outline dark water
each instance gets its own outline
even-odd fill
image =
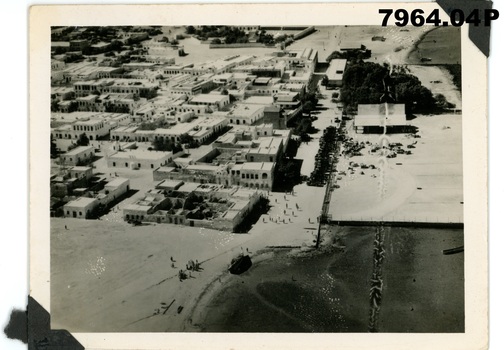
[[[428,32],[410,53],[408,56],[408,60],[410,64],[461,64],[461,32],[459,27],[449,27],[440,27]],[[429,58],[432,60],[428,61],[422,62],[422,58]]]
[[[370,280],[373,269],[373,244],[375,227],[337,227],[334,238],[335,246],[323,252],[290,258],[285,252],[276,252],[274,258],[256,264],[247,272],[239,276],[231,276],[210,301],[201,320],[194,321],[202,331],[215,332],[367,332],[370,312]],[[385,228],[385,258],[383,264],[383,296],[377,323],[377,332],[464,332],[464,254],[443,255],[441,250],[463,245],[463,230],[443,229]]]

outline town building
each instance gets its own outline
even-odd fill
[[[261,120],[264,116],[264,106],[251,104],[241,103],[236,103],[230,111],[227,116],[230,124],[239,125],[251,125]]]
[[[235,164],[230,171],[232,183],[236,185],[260,189],[271,190],[273,186],[275,167],[275,163],[271,162],[247,162],[249,163]]]
[[[403,128],[409,124],[406,119],[405,106],[404,104],[381,103],[383,104],[358,104],[358,111],[354,121],[354,127],[357,133],[372,132],[381,132],[385,126],[389,131],[393,128]]]
[[[60,164],[65,165],[75,165],[73,166],[84,164],[88,162],[94,158],[95,154],[94,147],[90,146],[79,146],[71,150],[60,156]]]
[[[64,216],[69,217],[82,219],[86,219],[90,217],[95,209],[99,205],[99,201],[96,198],[80,197],[76,199],[65,204],[63,208]]]
[[[343,82],[343,76],[347,63],[347,59],[332,59],[326,72],[327,79],[327,87],[341,87]]]
[[[174,156],[172,152],[152,151],[148,151],[136,149],[137,150],[130,150],[120,151],[108,157],[107,162],[107,166],[110,168],[123,168],[140,170],[145,169],[154,169],[164,165],[166,165],[172,161]]]
[[[214,111],[221,110],[230,103],[229,95],[217,94],[212,93],[208,94],[201,94],[194,96],[190,98],[187,104],[194,105],[200,105],[208,107],[210,110]]]
[[[258,202],[261,196],[257,190],[240,188],[235,186],[230,187],[214,184],[199,184],[176,181],[163,182],[154,189],[148,190],[143,198],[123,208],[123,218],[127,221],[140,221],[184,225],[194,227],[201,227],[219,230],[234,231],[240,224],[251,212]],[[191,196],[202,202],[194,208],[187,208],[186,203]]]

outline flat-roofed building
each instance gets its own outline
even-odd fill
[[[283,153],[283,139],[275,137],[260,137],[254,143],[254,147],[249,148],[249,149],[245,155],[247,162],[277,162],[279,158]]]
[[[123,218],[128,221],[131,220],[143,221],[147,216],[159,210],[163,210],[171,202],[169,198],[164,195],[164,190],[160,189],[149,189],[145,194],[143,198],[131,204],[126,205],[123,209]]]
[[[93,175],[93,171],[91,167],[83,166],[74,166],[68,169],[67,170],[68,176],[71,178],[89,180]]]
[[[143,169],[154,169],[167,164],[173,160],[173,152],[151,151],[137,149],[133,150],[120,151],[108,157],[107,164],[109,168],[125,168],[142,170]]]
[[[212,93],[208,94],[200,94],[193,97],[189,99],[188,104],[193,105],[201,105],[206,106],[213,110],[220,110],[226,106],[230,103],[229,95],[215,94]]]
[[[263,118],[264,114],[264,106],[260,105],[241,103],[237,103],[231,110],[227,117],[229,120],[230,124],[240,125],[251,125],[259,121]]]
[[[96,198],[80,197],[76,199],[65,204],[63,208],[64,216],[67,217],[77,218],[81,219],[85,219],[89,218],[92,214],[93,210],[99,205],[99,201]]]
[[[367,49],[366,48],[364,45],[359,42],[353,41],[341,41],[339,46],[341,51],[363,50]]]
[[[231,167],[230,171],[232,182],[232,184],[260,189],[271,189],[273,185],[274,177],[275,163],[271,162],[261,162],[255,163],[248,162],[250,163],[236,164]]]
[[[51,87],[51,98],[56,99],[60,101],[70,100],[74,97],[74,93],[73,88],[69,87]]]
[[[132,135],[140,128],[137,126],[119,126],[112,130],[111,131],[110,135],[110,139],[116,141],[134,141],[133,137]]]
[[[381,103],[383,104],[358,104],[358,113],[355,117],[354,123],[354,127],[358,133],[369,132],[376,130],[381,130],[386,126],[387,128],[402,127],[408,125],[405,110],[405,105],[403,104]]]
[[[332,59],[326,72],[326,75],[328,79],[327,86],[332,87],[338,87],[342,86],[343,80],[343,76],[347,63],[347,59]]]
[[[90,146],[79,146],[61,155],[60,159],[60,163],[66,165],[80,165],[85,163],[93,159],[95,154],[94,151],[94,147]]]
[[[193,78],[190,80],[186,80],[168,87],[171,95],[180,95],[193,96],[211,91],[216,86],[212,79],[205,79]]]
[[[80,120],[75,122],[72,126],[74,133],[74,138],[77,139],[80,134],[85,134],[91,140],[95,140],[101,137],[108,135],[110,132],[110,128],[109,124],[105,121],[100,119],[91,119],[87,120]]]
[[[144,97],[148,96],[156,91],[158,87],[158,84],[149,82],[144,80],[128,79],[109,79],[102,79],[95,81],[78,81],[74,83],[74,90],[77,97],[83,97],[92,94],[102,94],[106,93],[119,94],[131,94],[135,97]]]
[[[191,122],[194,126],[192,130],[188,132],[188,135],[192,137],[196,141],[201,144],[214,135],[222,130],[229,124],[229,120],[225,117],[213,116],[207,117],[201,117]]]

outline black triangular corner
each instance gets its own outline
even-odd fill
[[[436,0],[440,7],[449,15],[453,9],[461,9],[467,16],[472,10],[478,9],[482,14],[484,10],[492,8],[492,1],[484,0]],[[490,53],[490,26],[485,26],[481,24],[476,27],[473,23],[469,24],[469,38],[479,49],[487,58]]]
[[[71,333],[66,330],[50,330],[50,313],[42,307],[35,299],[28,295],[27,329],[28,337],[28,349],[31,350],[84,350],[84,347],[73,337]]]

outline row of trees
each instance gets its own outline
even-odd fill
[[[218,40],[212,41],[212,43],[223,43],[227,44],[240,43],[247,43],[249,40],[248,35],[242,30],[236,27],[222,26],[201,26],[200,28],[196,28],[193,26],[186,26],[186,33],[190,35],[195,35],[201,40],[206,40],[209,38],[221,38]]]

